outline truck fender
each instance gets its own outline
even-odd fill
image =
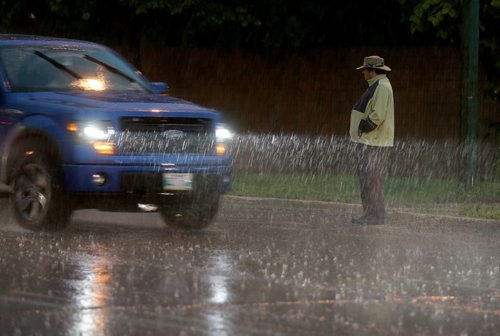
[[[0,178],[1,182],[7,182],[8,176],[8,170],[9,158],[16,149],[16,144],[17,144],[24,139],[32,137],[38,138],[42,141],[46,142],[48,147],[52,149],[52,153],[55,155],[55,159],[63,161],[65,156],[61,146],[62,143],[66,142],[67,134],[64,134],[59,125],[58,125],[52,120],[43,116],[38,115],[36,116],[31,116],[23,120],[12,127],[4,139],[5,140],[2,145],[2,154],[0,160]]]

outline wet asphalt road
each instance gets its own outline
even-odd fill
[[[500,221],[472,220],[391,212],[386,226],[354,227],[348,221],[360,209],[351,205],[246,199],[226,197],[215,223],[203,232],[181,233],[167,229],[157,214],[117,214],[83,211],[76,213],[69,228],[61,233],[32,233],[19,228],[3,213],[0,231],[0,335],[350,335],[500,335]]]

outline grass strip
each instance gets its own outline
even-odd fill
[[[500,219],[500,181],[479,181],[473,191],[467,191],[461,182],[453,178],[393,177],[388,177],[385,184],[385,195],[388,206],[393,207],[410,207],[419,212],[452,212],[450,208],[456,209],[457,213],[464,216],[485,218]],[[264,197],[356,203],[360,203],[358,182],[357,178],[351,175],[307,174],[277,174],[237,173],[230,195]]]

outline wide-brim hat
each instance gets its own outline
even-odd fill
[[[384,64],[384,58],[380,57],[381,56],[371,55],[373,56],[368,56],[364,58],[363,65],[359,67],[356,68],[356,70],[367,69],[378,69],[386,71],[391,71],[391,68],[390,68]]]

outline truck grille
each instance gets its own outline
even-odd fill
[[[210,119],[196,118],[156,117],[129,117],[121,119],[121,130],[117,137],[117,145],[118,153],[123,154],[173,153],[210,154],[214,153],[214,141],[212,121]]]

